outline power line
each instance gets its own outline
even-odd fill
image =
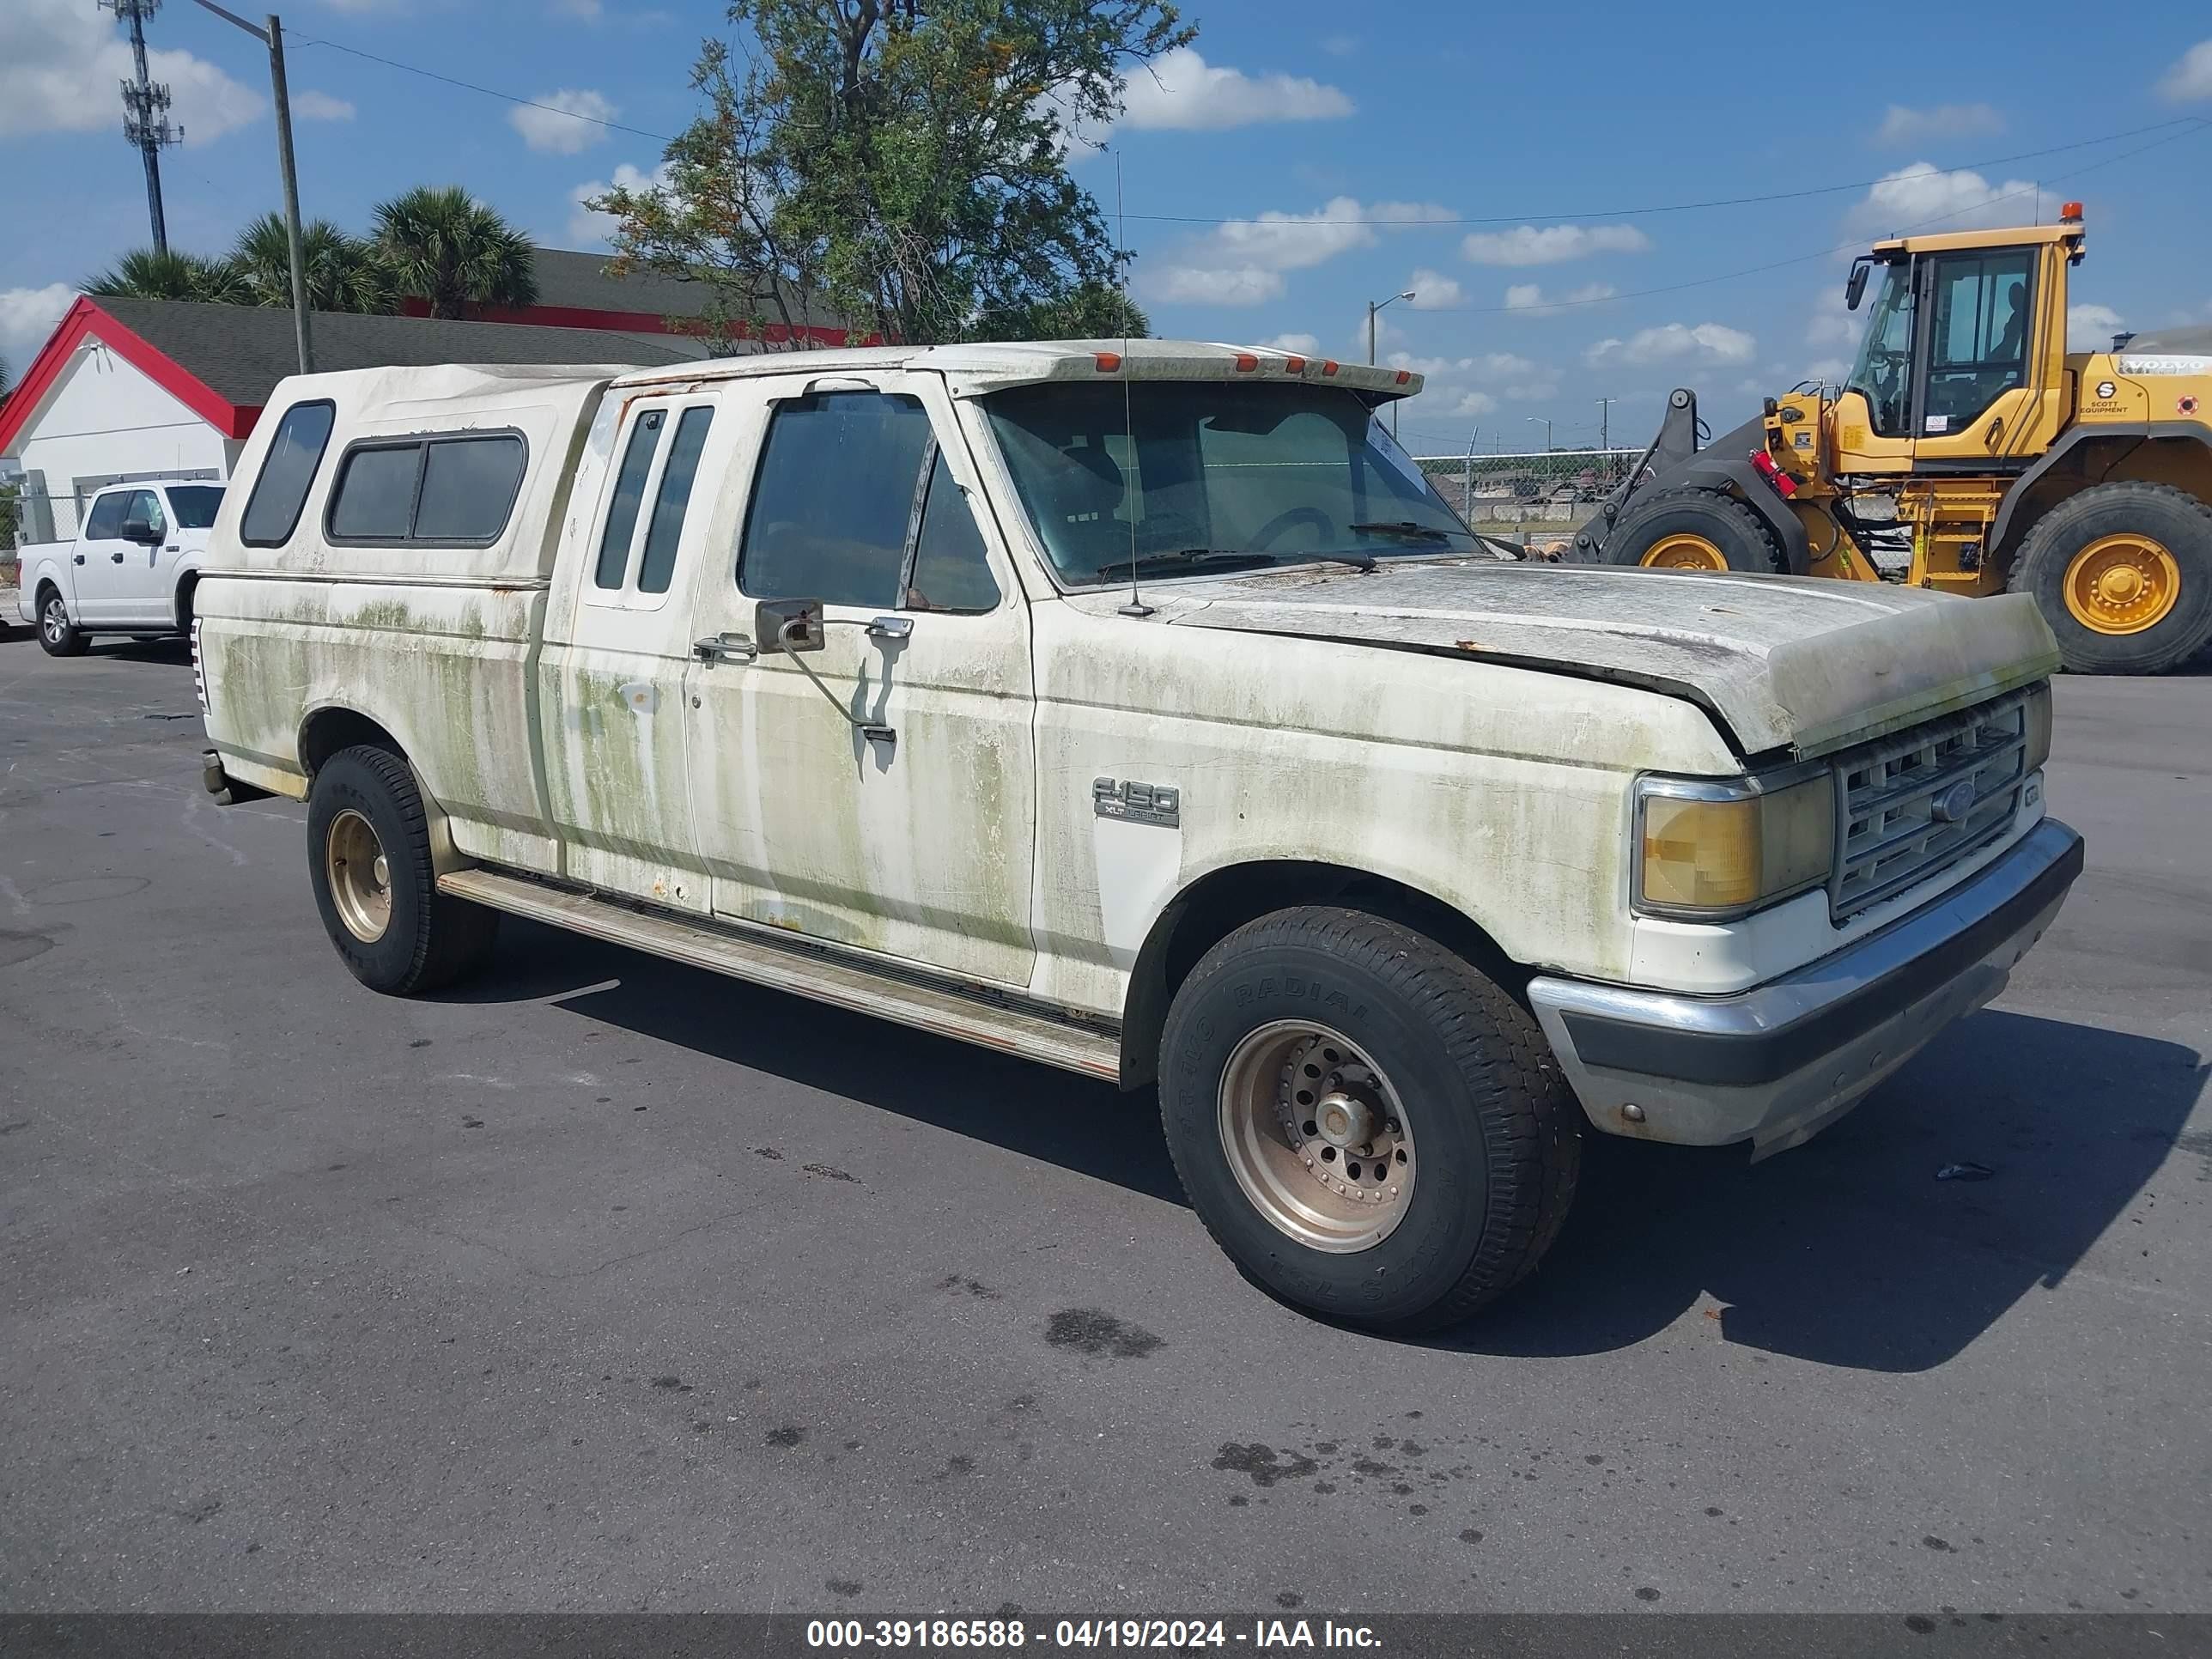
[[[1558,311],[1670,294],[1740,279],[1864,248],[1866,239],[1859,238],[1828,247],[1726,273],[1681,283],[1580,300],[1546,301],[1533,305],[1462,308],[1469,314],[1510,314]],[[2212,121],[2194,118],[2191,128],[2020,189],[1989,197],[1961,209],[1899,227],[1892,234],[1911,232],[1982,211],[1997,203],[2038,194],[2047,186],[2089,173],[2172,143],[2212,130]]]
[[[653,140],[665,144],[675,142],[672,137],[526,98],[334,41],[293,33],[295,43],[303,46],[325,46],[362,58],[520,106],[539,110],[605,128]]]
[[[1516,224],[1538,219],[1558,221],[1628,218],[1782,202],[1871,189],[1894,178],[1888,174],[1880,178],[1783,191],[1647,206],[1571,211],[1545,210],[1474,217],[1324,218],[1289,216],[1249,217],[1137,214],[1127,217],[1153,222],[1213,225],[1255,225],[1279,228],[1300,227],[1442,228]],[[2204,118],[2179,117],[2169,120],[2030,151],[1960,163],[1950,172],[2006,166],[2017,161],[2073,151],[2178,126],[2201,127],[2212,124]]]

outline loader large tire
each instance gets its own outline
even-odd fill
[[[2072,672],[2100,674],[2158,674],[2179,666],[2212,641],[2212,509],[2178,487],[2142,482],[2118,482],[2085,489],[2052,509],[2034,525],[2014,562],[2008,581],[2010,591],[2032,594],[2056,636],[2064,667]]]
[[[1602,547],[1602,563],[1771,574],[1788,570],[1785,551],[1750,506],[1723,492],[1690,485],[1656,490],[1634,499]]]

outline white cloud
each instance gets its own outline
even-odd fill
[[[1905,146],[1934,139],[1999,132],[2005,127],[2002,117],[1988,103],[1947,104],[1922,110],[1891,104],[1875,134],[1875,143],[1887,146]]]
[[[601,0],[552,0],[550,9],[554,14],[590,21],[599,21],[603,15]]]
[[[1465,296],[1460,283],[1431,270],[1424,268],[1415,270],[1405,287],[1416,296],[1407,303],[1415,310],[1448,309],[1464,304]]]
[[[1618,290],[1611,285],[1595,282],[1547,298],[1539,283],[1510,284],[1505,291],[1504,304],[1508,310],[1556,311],[1560,307],[1582,307],[1613,297]]]
[[[1341,58],[1351,55],[1358,50],[1361,42],[1357,36],[1343,33],[1336,33],[1324,37],[1320,43],[1323,51],[1330,55]]]
[[[2086,303],[2069,306],[2067,312],[2068,350],[2075,352],[2102,351],[2111,349],[2112,336],[2124,327],[2121,314],[2102,304]]]
[[[1614,337],[1597,342],[1584,355],[1593,367],[1618,362],[1635,366],[1650,366],[1682,362],[1718,365],[1746,363],[1754,356],[1756,343],[1751,334],[1710,321],[1695,326],[1675,323],[1642,331],[1626,341]]]
[[[291,100],[292,112],[303,118],[311,120],[349,121],[355,118],[356,112],[356,106],[351,102],[317,90],[309,89],[301,92]]]
[[[1841,358],[1822,358],[1807,365],[1801,378],[1826,385],[1840,385],[1849,374],[1851,365]]]
[[[1847,214],[1846,225],[1861,234],[1880,235],[1937,221],[1947,229],[1988,228],[2027,222],[2033,214],[2037,191],[2033,181],[2013,179],[1996,185],[1970,168],[1945,172],[1925,161],[1917,161],[1884,176]]]
[[[1806,343],[1816,347],[1847,346],[1855,343],[1860,334],[1860,321],[1844,305],[1840,289],[1817,301],[1805,334]]]
[[[605,139],[608,130],[597,123],[610,121],[619,112],[617,107],[598,90],[587,88],[563,89],[538,95],[534,105],[549,106],[517,106],[509,112],[508,120],[532,150],[571,155]]]
[[[1383,360],[1389,366],[1420,374],[1425,382],[1421,400],[1425,412],[1463,416],[1491,414],[1501,408],[1501,401],[1540,401],[1557,395],[1557,386],[1546,367],[1513,353],[1476,354],[1455,358],[1419,356],[1401,349],[1388,352]]]
[[[1276,271],[1255,265],[1218,267],[1167,264],[1149,271],[1139,266],[1132,284],[1141,298],[1156,302],[1239,306],[1257,305],[1281,296],[1286,289],[1283,277]]]
[[[581,247],[605,243],[616,228],[615,216],[590,210],[584,204],[617,186],[633,191],[659,191],[667,185],[670,166],[665,161],[648,174],[627,162],[618,165],[611,180],[592,180],[576,185],[569,193],[571,210],[567,227],[568,238]]]
[[[0,290],[0,357],[5,358],[12,377],[18,379],[76,296],[76,290],[63,283],[55,283],[37,289],[13,289]]]
[[[1407,228],[1451,216],[1449,210],[1433,204],[1389,202],[1367,204],[1340,195],[1306,215],[1268,210],[1252,219],[1219,225],[1211,233],[1168,253],[1152,269],[1140,263],[1133,283],[1144,298],[1166,303],[1259,304],[1285,292],[1282,272],[1312,268],[1351,250],[1373,246],[1377,239],[1376,221]]]
[[[1650,248],[1650,238],[1630,225],[1562,225],[1540,228],[1527,224],[1504,232],[1477,232],[1466,236],[1462,246],[1463,256],[1471,263],[1490,265],[1527,266],[1559,263],[1606,252],[1640,252]]]
[[[1195,49],[1182,47],[1165,53],[1148,65],[1140,66],[1124,82],[1124,122],[1133,129],[1150,131],[1217,131],[1255,124],[1335,118],[1352,115],[1356,106],[1340,89],[1308,78],[1279,74],[1251,76],[1233,68],[1209,65]]]
[[[2212,38],[2192,46],[2159,82],[2159,90],[2163,97],[2173,102],[2191,101],[2212,98]]]
[[[1261,343],[1267,347],[1297,356],[1313,356],[1320,354],[1320,342],[1314,334],[1304,332],[1288,332],[1277,335]]]
[[[57,131],[94,131],[118,127],[122,115],[118,83],[136,77],[130,47],[115,29],[113,16],[76,0],[7,0],[0,5],[0,136]],[[150,76],[172,89],[173,119],[184,128],[187,144],[198,148],[258,118],[265,107],[263,98],[212,64],[182,50],[149,51]]]

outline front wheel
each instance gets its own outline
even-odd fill
[[[58,590],[48,587],[39,607],[39,636],[42,649],[52,657],[70,657],[84,654],[89,645],[89,637],[74,625],[69,616],[67,607]]]
[[[471,970],[488,955],[496,931],[498,913],[437,891],[427,815],[411,770],[400,757],[382,748],[358,745],[338,753],[317,771],[309,799],[308,823],[311,882],[326,930],[346,966],[362,982],[378,991],[404,996],[438,988]]]
[[[1571,1200],[1578,1166],[1580,1113],[1531,1018],[1501,989],[1445,948],[1401,925],[1334,907],[1277,911],[1232,933],[1206,955],[1177,994],[1163,1034],[1160,1094],[1165,1137],[1192,1206],[1237,1267],[1276,1297],[1323,1317],[1395,1334],[1437,1329],[1459,1322],[1525,1279],[1550,1245]]]

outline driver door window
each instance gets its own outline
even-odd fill
[[[1938,437],[1965,432],[2002,394],[2025,385],[2032,325],[2033,252],[2025,248],[1990,251],[1935,258],[1928,286],[1932,307],[1920,436]]]

